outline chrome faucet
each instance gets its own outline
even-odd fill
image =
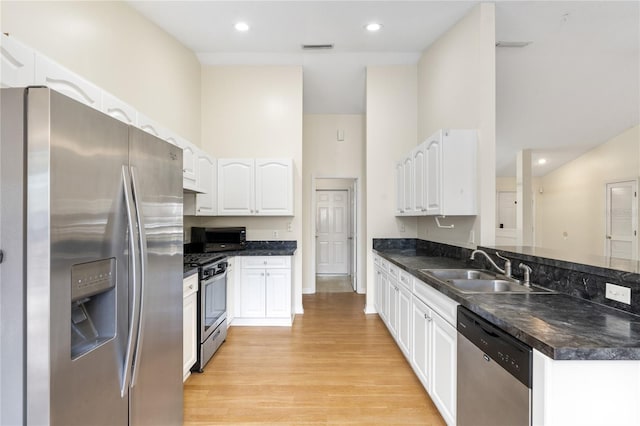
[[[475,260],[475,254],[481,254],[485,256],[493,267],[499,272],[506,276],[506,277],[511,278],[512,273],[511,268],[511,261],[508,259],[502,256],[496,250],[496,256],[501,259],[505,261],[504,269],[500,268],[485,251],[481,250],[474,250],[471,255],[470,260]]]
[[[525,264],[521,263],[519,265],[519,269],[523,270],[524,274],[524,279],[522,284],[527,287],[530,287],[530,275],[532,271],[532,268]]]

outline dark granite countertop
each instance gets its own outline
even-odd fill
[[[187,265],[184,265],[183,268],[183,279],[188,277],[198,272],[198,268],[196,267],[191,266]]]
[[[461,268],[473,266],[468,262],[444,257],[428,257],[418,255],[415,250],[384,249],[373,251],[414,276],[552,359],[561,360],[640,360],[640,316],[635,315],[578,298],[559,293],[529,294],[463,294],[421,272],[419,269]]]

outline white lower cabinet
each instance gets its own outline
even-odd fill
[[[398,345],[409,361],[417,376],[430,396],[448,425],[456,425],[457,331],[455,327],[457,303],[436,290],[378,256],[374,255],[375,283],[375,299],[378,312]]]
[[[183,280],[183,381],[189,377],[191,368],[195,363],[197,359],[197,302],[198,280],[198,274],[197,273],[188,277]]]
[[[432,312],[430,308],[414,295],[412,298],[412,336],[411,355],[410,362],[418,378],[429,393],[431,392],[431,365],[432,339]]]
[[[455,424],[456,412],[456,403],[457,339],[457,330],[434,311],[432,325],[432,346],[431,369],[432,374],[431,389],[430,395],[448,425]]]
[[[232,325],[241,325],[290,326],[293,321],[292,297],[291,260],[289,256],[258,256],[254,257],[240,257],[241,263],[239,278],[235,280],[235,302],[234,317]]]

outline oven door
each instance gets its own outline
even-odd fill
[[[227,299],[226,276],[226,271],[205,280],[201,284],[201,313],[200,324],[201,328],[200,333],[201,343],[203,343],[226,317],[226,303]]]

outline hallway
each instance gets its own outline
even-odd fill
[[[269,424],[401,424],[444,425],[443,420],[378,316],[363,314],[365,296],[352,293],[319,293],[314,295],[304,295],[305,314],[297,316],[293,327],[231,327],[226,342],[208,365],[203,374],[192,374],[185,384],[185,401],[184,424],[192,425],[264,423]]]

